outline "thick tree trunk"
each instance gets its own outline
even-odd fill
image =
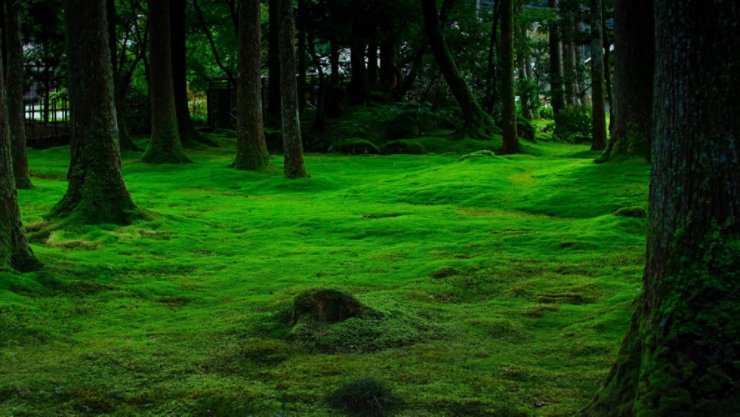
[[[170,0],[149,0],[150,38],[150,85],[152,130],[149,145],[142,157],[143,161],[149,163],[171,163],[190,162],[183,150],[180,139],[175,105],[170,33],[169,10]]]
[[[396,89],[399,81],[397,75],[396,62],[396,47],[392,40],[391,40],[384,36],[380,46],[380,67],[379,71],[380,83],[380,89],[384,91],[392,91]],[[413,69],[416,62],[415,58],[412,67]],[[425,49],[426,45],[424,45],[419,47]]]
[[[22,271],[34,270],[41,266],[34,256],[27,242],[21,221],[17,197],[16,184],[14,177],[11,150],[11,136],[6,108],[6,101],[5,80],[2,62],[0,59],[0,196],[2,200],[0,207],[0,269],[12,268]]]
[[[281,114],[284,156],[284,176],[289,179],[294,179],[308,177],[303,158],[303,148],[300,124],[298,113],[297,87],[295,74],[296,70],[296,61],[294,45],[295,40],[293,10],[292,0],[279,0],[279,8],[278,15],[280,72],[281,76],[280,85],[282,110]]]
[[[565,107],[565,103],[563,93],[563,80],[561,70],[561,56],[560,29],[558,23],[552,23],[549,27],[549,49],[550,61],[549,78],[551,98],[551,103],[555,117]],[[549,0],[549,5],[557,14],[558,4],[558,0]]]
[[[71,129],[71,160],[68,176],[68,188],[65,195],[52,211],[51,216],[88,224],[110,223],[121,224],[130,224],[138,212],[125,186],[121,172],[121,166],[113,91],[113,79],[106,23],[105,0],[66,0],[66,21]]]
[[[518,137],[516,119],[514,77],[514,45],[513,41],[514,35],[513,0],[501,0],[501,7],[501,87],[503,107],[502,113],[503,141],[502,147],[500,153],[505,154],[518,153],[519,149]]]
[[[239,40],[238,70],[239,76],[237,83],[237,154],[233,167],[242,170],[264,170],[270,166],[263,126],[261,95],[260,34],[260,0],[239,0],[238,12],[239,24],[238,36]]]
[[[462,136],[481,137],[488,137],[493,131],[493,122],[491,118],[482,108],[461,76],[442,36],[435,0],[421,0],[425,24],[425,30],[431,48],[435,56],[436,61],[460,107],[464,120],[464,127],[457,133]]]
[[[280,65],[279,52],[279,29],[278,11],[281,0],[269,0],[268,57],[268,97],[266,118],[269,122],[280,120],[281,110]]]
[[[26,147],[25,120],[25,113],[23,101],[23,82],[24,66],[23,43],[21,38],[19,18],[20,0],[5,0],[5,34],[7,41],[6,47],[7,51],[7,73],[6,77],[7,83],[8,119],[10,126],[13,169],[17,188],[32,188],[30,178]]]
[[[603,150],[606,146],[606,127],[605,110],[604,77],[602,28],[602,0],[591,0],[590,4],[591,12],[591,78],[592,82],[591,86],[592,92],[592,144],[591,151]]]
[[[740,103],[730,92],[740,91],[740,57],[740,39],[737,35],[737,17],[740,13],[740,4],[734,0],[656,0],[656,48],[653,165],[651,182],[646,264],[642,294],[616,363],[607,379],[606,385],[584,412],[584,416],[604,417],[663,416],[707,417],[740,415],[740,371],[737,360],[740,350],[740,293],[737,279],[740,268],[740,149],[737,145],[740,137]]]
[[[342,106],[343,90],[340,84],[339,63],[339,47],[336,40],[332,39],[330,42],[330,60],[331,70],[330,85],[326,93],[326,114],[328,118],[339,118],[342,113]]]
[[[182,144],[187,147],[193,146],[199,143],[206,144],[210,146],[218,146],[215,142],[204,137],[196,130],[190,115],[188,103],[187,88],[186,34],[186,0],[170,0],[170,27],[173,81],[174,97],[179,136]]]
[[[653,0],[615,0],[615,26],[614,30],[615,54],[615,116],[612,120],[613,132],[603,159],[608,159],[618,155],[629,156],[641,156],[649,159],[650,153],[652,109],[653,111],[654,35]]]

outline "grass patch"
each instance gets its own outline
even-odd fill
[[[289,182],[280,176],[231,170],[236,139],[229,133],[209,135],[222,146],[188,152],[195,164],[154,166],[141,163],[136,153],[124,154],[124,178],[135,202],[152,215],[126,227],[107,225],[52,228],[42,218],[64,194],[69,148],[29,150],[35,190],[19,190],[24,224],[31,225],[33,249],[47,268],[22,275],[0,271],[0,415],[200,415],[309,416],[336,415],[338,411],[325,400],[334,387],[369,374],[393,383],[397,415],[490,415],[571,416],[587,403],[605,379],[629,320],[644,264],[645,217],[613,215],[621,208],[646,206],[649,165],[637,160],[595,165],[587,146],[546,142],[528,143],[526,155],[499,156],[481,151],[458,163],[459,156],[482,150],[494,151],[499,139],[451,141],[442,130],[403,140],[437,154],[411,155],[307,155],[306,164],[313,177]],[[342,288],[368,309],[337,322],[290,320],[294,297],[310,288]],[[383,149],[386,142],[347,124],[345,138],[363,138]],[[280,173],[282,158],[270,157]]]

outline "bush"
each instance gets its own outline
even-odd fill
[[[554,118],[553,108],[549,106],[540,106],[538,110],[540,117],[544,118],[545,119],[553,120]]]
[[[372,154],[380,154],[380,149],[373,143],[365,139],[351,138],[332,144],[329,148],[329,152],[338,152],[351,155]]]
[[[386,124],[385,131],[385,136],[390,139],[413,138],[418,136],[419,132],[417,121],[413,112],[409,111],[405,111],[398,114]]]
[[[586,138],[590,138],[592,129],[592,122],[590,108],[582,106],[567,106],[558,113],[555,126],[554,135],[557,139],[568,142],[574,142],[581,141]]]
[[[394,404],[395,400],[389,388],[379,381],[371,377],[362,377],[357,379],[346,382],[330,395],[329,394],[328,400],[330,404],[343,412],[364,416],[386,416]]]
[[[533,142],[536,138],[536,130],[534,126],[531,121],[517,114],[517,127],[518,135],[522,138],[526,139]]]
[[[383,155],[398,154],[422,154],[426,153],[423,146],[419,143],[406,141],[402,140],[394,140],[384,145],[381,151]]]

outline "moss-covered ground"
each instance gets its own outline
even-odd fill
[[[55,228],[42,220],[64,193],[68,147],[30,152],[35,189],[19,191],[23,217],[45,270],[21,275],[0,271],[0,416],[140,415],[147,416],[337,416],[326,397],[347,380],[368,375],[386,383],[398,400],[394,413],[399,416],[571,416],[588,402],[605,378],[630,319],[632,300],[638,293],[644,256],[645,218],[613,214],[621,208],[645,207],[649,166],[636,160],[596,165],[587,145],[526,144],[527,154],[502,157],[483,152],[461,159],[459,154],[371,156],[307,155],[306,162],[312,178],[293,181],[229,169],[234,153],[233,139],[214,134],[223,147],[187,152],[194,164],[152,166],[142,163],[134,153],[125,155],[124,176],[135,201],[151,217],[126,227],[108,225]],[[288,312],[295,294],[315,286],[349,291],[375,314],[317,328],[300,323],[292,328]],[[270,157],[281,173],[281,157]]]

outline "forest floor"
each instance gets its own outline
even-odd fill
[[[638,160],[596,165],[586,145],[528,144],[529,154],[501,157],[479,152],[464,160],[454,154],[373,156],[307,155],[306,163],[312,178],[292,181],[282,179],[282,158],[271,157],[279,173],[269,176],[228,169],[234,153],[233,139],[214,135],[223,147],[188,152],[195,164],[149,166],[132,153],[124,156],[124,175],[135,202],[152,216],[129,226],[86,226],[34,235],[32,247],[46,266],[42,271],[20,275],[0,271],[0,416],[137,415],[212,416],[341,416],[326,402],[327,395],[348,379],[369,375],[388,384],[396,396],[396,416],[570,416],[587,404],[606,376],[628,325],[644,262],[646,219],[614,215],[619,208],[646,207],[649,166]],[[295,294],[314,287],[346,289],[379,314],[313,329],[291,326],[288,314]],[[35,189],[19,191],[24,221],[31,231],[44,225],[43,217],[65,192],[68,147],[29,152]]]

